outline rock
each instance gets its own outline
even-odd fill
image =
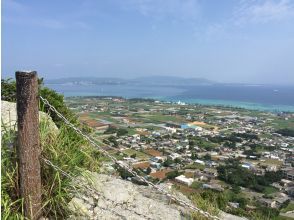
[[[158,194],[154,190],[146,186],[138,186],[131,183],[115,177],[109,176],[103,174],[91,173],[91,186],[93,190],[86,189],[81,194],[83,195],[76,194],[69,204],[69,209],[76,214],[69,219],[77,219],[77,216],[87,217],[91,219],[107,220],[122,219],[134,220],[153,219],[171,219],[169,220],[185,219],[180,210],[174,206],[169,205],[169,199],[162,195],[160,200],[153,194]],[[92,214],[85,211],[89,206],[94,200],[94,205]],[[87,195],[88,199],[80,199]],[[145,196],[149,190],[149,197]],[[82,178],[84,182],[87,182],[85,178]]]
[[[69,217],[69,219],[80,219],[119,220],[123,219],[130,220],[160,219],[177,220],[191,219],[189,216],[189,209],[170,202],[169,198],[148,186],[136,185],[132,183],[113,176],[91,172],[86,172],[86,175],[77,178],[73,184],[82,185],[87,187],[82,187],[81,191],[75,192],[74,197],[69,204],[69,208],[74,214]],[[169,184],[162,184],[160,186],[182,200],[191,204],[191,201],[184,195],[177,191],[172,191],[172,190]],[[240,220],[246,220],[246,218],[236,216],[220,211],[219,215],[220,219],[229,220],[235,219]]]
[[[79,198],[73,198],[69,204],[69,208],[73,210],[77,210],[81,215],[88,215],[88,211],[89,207],[87,203],[84,203],[84,200],[83,200]]]
[[[243,217],[236,216],[228,213],[226,213],[222,211],[220,211],[220,219],[229,220],[248,220],[247,218]]]
[[[5,101],[1,101],[1,131],[4,132],[6,131],[4,130],[12,130],[16,131],[17,129],[17,120],[16,103]],[[49,115],[43,112],[39,111],[39,118],[40,122],[45,122],[48,127],[51,133],[56,134],[58,134],[59,131],[57,127]]]
[[[16,112],[16,103],[9,102],[5,101],[1,101],[1,128],[2,132],[6,130],[4,129],[7,128],[7,130],[13,130],[17,129],[16,120],[17,117]]]

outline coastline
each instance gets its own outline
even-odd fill
[[[176,102],[180,101],[189,104],[195,104],[211,106],[219,106],[226,107],[239,108],[251,110],[265,111],[272,112],[294,112],[294,105],[274,104],[265,103],[257,102],[217,99],[209,98],[201,98],[185,97],[182,89],[172,88],[167,89],[167,88],[162,89],[157,87],[152,88],[148,87],[139,87],[141,88],[130,86],[105,86],[101,87],[91,86],[70,86],[50,85],[46,84],[49,88],[53,89],[62,94],[66,97],[101,96],[118,96],[126,98],[147,98],[168,102]]]

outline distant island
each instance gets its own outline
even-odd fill
[[[86,84],[93,85],[137,85],[170,86],[184,86],[184,85],[188,86],[197,85],[207,85],[214,84],[217,82],[202,78],[186,78],[170,76],[144,76],[146,77],[141,77],[130,79],[119,78],[111,77],[73,77],[56,79],[46,80],[45,83],[48,84],[57,84],[88,85]]]

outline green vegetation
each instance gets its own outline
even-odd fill
[[[8,79],[1,79],[1,100],[9,101],[11,102],[15,102],[16,100],[16,82],[10,78]]]
[[[166,178],[169,179],[173,179],[178,176],[182,174],[182,173],[177,170],[173,170],[175,171],[168,172],[166,175]]]
[[[220,179],[232,185],[245,187],[250,188],[258,192],[269,191],[274,189],[266,188],[272,183],[278,181],[282,178],[282,173],[280,172],[266,172],[264,176],[258,176],[254,174],[249,170],[240,166],[239,162],[236,160],[230,160],[225,162],[227,164],[217,167],[219,178]]]
[[[112,134],[116,133],[117,136],[123,136],[128,134],[128,130],[127,129],[112,127],[114,126],[110,126],[104,133],[105,134]]]
[[[195,205],[196,206],[204,211],[206,211],[213,215],[218,215],[219,213],[219,209],[216,201],[211,202],[211,200],[206,199],[202,197],[200,193],[194,193],[190,198],[191,200]],[[198,215],[200,214],[196,212],[192,214],[192,218],[195,220],[206,220],[209,219],[201,215]]]
[[[271,126],[272,124],[274,128],[278,130],[281,129],[289,128],[293,128],[294,126],[294,120],[293,118],[289,118],[289,120],[287,120],[279,118],[274,118],[274,119],[270,124]]]
[[[118,172],[121,177],[121,178],[126,179],[132,177],[133,177],[133,175],[125,169],[122,168],[116,164],[114,167],[115,167],[115,168]],[[135,171],[138,173],[141,171],[138,169]]]
[[[250,211],[246,211],[246,206],[250,204],[251,206],[250,200],[246,199],[242,195],[238,193],[234,193],[233,191],[227,190],[223,192],[217,192],[210,190],[201,190],[193,193],[190,197],[193,202],[198,207],[215,215],[221,210],[238,216],[244,216],[250,219],[266,220],[271,219],[280,219],[278,215],[279,215],[279,211],[276,209],[268,208],[257,205],[255,210]],[[237,203],[239,206],[238,208],[234,208],[229,206],[229,202]],[[192,219],[205,219],[207,218],[195,214]],[[195,184],[197,188],[199,184]]]
[[[39,79],[39,94],[44,98],[48,100],[50,104],[52,104],[59,112],[73,123],[78,124],[77,118],[69,109],[64,102],[64,98],[63,95],[59,94],[53,90],[43,86],[43,79]],[[1,82],[1,100],[9,101],[12,102],[16,102],[16,82],[11,79],[7,79],[7,80],[2,79]],[[49,107],[42,102],[40,102],[40,109],[41,109],[49,114],[58,127],[62,126],[63,123],[59,117],[54,112],[50,111],[49,112]],[[86,129],[86,127],[83,128]]]
[[[163,163],[164,168],[165,167],[169,167],[172,163],[173,165],[173,160],[169,158],[167,158]]]
[[[131,149],[128,149],[121,151],[128,156],[131,157],[132,155],[136,155],[136,158],[141,160],[145,160],[149,159],[149,156],[146,154],[142,152]]]
[[[48,122],[42,122],[40,126],[40,133],[42,152],[42,157],[47,159],[68,173],[72,174],[73,176],[80,175],[84,170],[97,171],[99,170],[99,162],[100,154],[90,146],[80,137],[71,130],[65,127],[61,126],[57,135],[51,132]],[[22,219],[22,201],[17,192],[18,191],[17,182],[17,170],[16,147],[16,133],[12,131],[6,131],[2,136],[2,148],[1,153],[2,159],[1,163],[2,181],[1,180],[2,186],[1,192],[2,198],[1,202],[3,219]],[[58,171],[55,170],[44,163],[42,163],[42,175],[43,201],[44,207],[43,211],[45,216],[57,219],[65,219],[68,215],[67,204],[70,200],[70,192],[74,190],[72,183]]]
[[[150,115],[147,115],[147,118],[150,119],[155,122],[162,122],[160,123],[169,121],[174,122],[183,122],[183,120],[186,121],[181,117],[177,117],[170,115],[154,114]]]
[[[52,126],[52,122],[42,120],[40,123],[40,132],[41,158],[45,158],[51,161],[52,163],[73,176],[83,175],[84,171],[98,171],[100,166],[100,160],[101,156],[99,152],[91,146],[80,136],[71,129],[63,125],[56,115],[51,114],[54,121],[58,126],[60,130],[56,131]],[[4,219],[24,219],[23,214],[23,206],[22,199],[18,193],[18,163],[16,155],[16,142],[17,132],[10,130],[2,125],[3,132],[2,132],[1,155],[1,185],[1,207],[2,211],[1,216]],[[47,165],[42,159],[41,162],[42,183],[43,213],[44,217],[51,219],[67,219],[70,214],[67,205],[73,195],[70,193],[76,191],[76,186],[60,172]],[[63,101],[63,97],[55,92],[47,88],[41,88],[40,93],[43,97],[47,98],[58,110],[67,117],[71,117],[72,121],[78,124],[72,113],[65,105]],[[15,82],[8,80],[2,80],[2,91],[1,96],[3,100],[15,101]],[[48,108],[41,104],[41,109],[46,112]]]
[[[189,145],[191,146],[195,146],[195,145],[201,148],[203,148],[209,151],[214,149],[214,148],[218,146],[219,145],[213,142],[209,141],[202,137],[195,137],[197,136],[193,137],[192,136],[190,137],[189,138]]]
[[[116,137],[112,136],[111,136],[106,140],[107,139],[103,139],[103,143],[107,144],[111,143],[113,147],[118,147],[118,144],[116,140]]]
[[[196,189],[200,189],[202,187],[202,183],[197,181],[194,181],[190,186],[191,188]]]
[[[289,136],[294,137],[294,129],[284,128],[285,129],[280,129],[275,132],[278,133],[284,136]]]
[[[281,209],[281,212],[284,213],[288,212],[289,211],[293,211],[294,209],[294,203],[292,202],[290,202],[286,207]]]
[[[276,188],[271,186],[267,186],[265,187],[264,188],[263,193],[266,195],[270,195],[271,194],[280,191]]]
[[[189,165],[185,166],[185,169],[195,169],[204,170],[205,166],[205,165],[197,163],[193,163],[191,164],[187,164]]]

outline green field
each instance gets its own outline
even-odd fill
[[[187,121],[181,117],[177,116],[166,115],[158,114],[153,114],[151,115],[146,115],[147,118],[150,119],[155,122],[168,122],[168,121],[181,123],[185,123]]]
[[[129,156],[134,155],[132,154],[136,154],[136,158],[140,160],[147,160],[151,157],[150,156],[142,152],[131,149],[128,149],[121,151]]]
[[[294,120],[293,118],[288,120],[280,119],[274,119],[271,124],[275,129],[291,128],[294,128]]]
[[[273,193],[280,191],[274,187],[270,186],[268,186],[266,187],[265,188],[263,192],[264,194],[269,195]]]

